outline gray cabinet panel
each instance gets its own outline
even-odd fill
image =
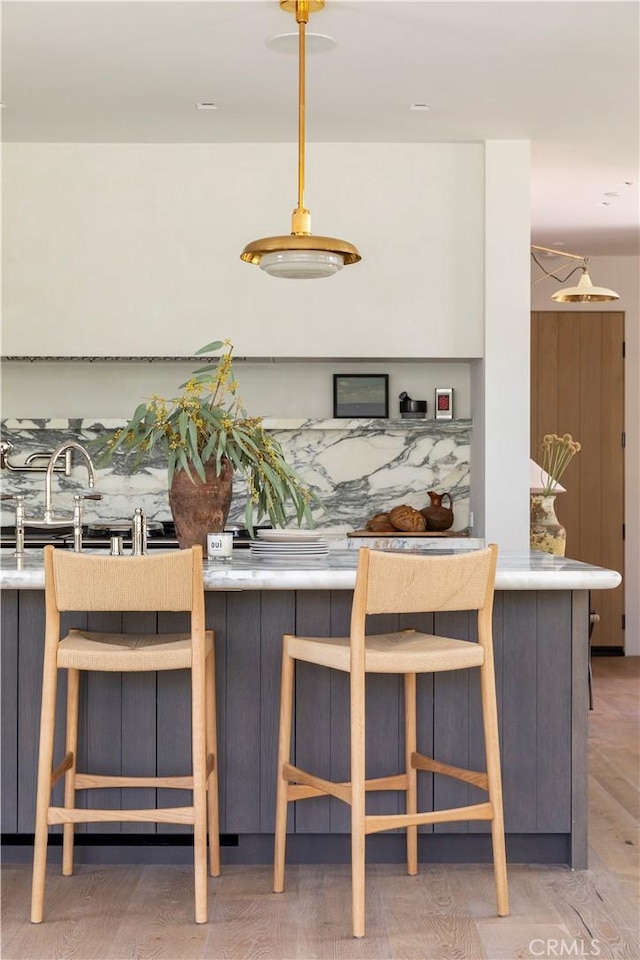
[[[470,672],[469,693],[469,715],[470,719],[469,738],[469,756],[471,768],[480,771],[486,771],[486,765],[483,727],[480,719],[482,715],[482,706],[479,669]],[[493,632],[493,643],[496,691],[500,742],[502,744],[501,726],[502,702],[502,594],[497,594],[494,599]],[[488,793],[470,785],[469,792],[470,803],[480,803],[487,801]],[[471,821],[469,825],[469,833],[490,833],[490,823],[486,821]],[[477,640],[477,619],[472,616],[470,625],[472,638]]]
[[[261,775],[260,792],[260,832],[269,834],[274,830],[280,694],[282,637],[286,633],[295,633],[295,594],[291,592],[274,591],[262,593],[261,620],[261,641],[260,736]],[[294,819],[293,806],[289,805],[289,829],[293,831]]]
[[[88,771],[87,762],[87,686],[88,676],[87,672],[80,672],[80,679],[78,731],[78,739],[76,768],[79,773]],[[87,614],[74,612],[61,615],[61,636],[65,635],[70,627],[86,628],[88,620]],[[64,750],[62,743],[62,730],[66,722],[66,701],[62,702],[59,689],[57,705],[57,736],[61,738],[60,753],[56,752],[56,758],[60,758]],[[78,791],[75,796],[76,807],[87,808],[91,791]],[[75,833],[85,833],[91,828],[90,824],[82,823],[75,826]],[[67,671],[60,671],[58,681],[66,690]],[[61,783],[54,789],[54,798],[58,790],[59,800],[63,803],[63,788]]]
[[[536,755],[537,743],[537,622],[538,612],[536,594],[528,592],[504,592],[503,597],[503,624],[504,636],[510,638],[503,648],[503,677],[508,677],[508,682],[503,682],[503,719],[502,734],[503,784],[505,815],[505,827],[507,831],[532,833],[536,828],[536,806],[538,789],[543,787],[537,781]]]
[[[156,767],[158,776],[188,776],[192,770],[191,739],[191,697],[190,670],[172,670],[157,672],[157,722]],[[160,633],[188,633],[190,629],[190,618],[187,613],[158,613],[158,628]],[[161,788],[157,790],[157,804],[163,807],[192,806],[192,791]],[[192,833],[192,827],[187,824],[159,823],[157,827],[157,833]]]
[[[324,778],[331,778],[331,727],[332,705],[331,693],[332,671],[326,668],[299,662],[296,667],[295,702],[295,761],[303,769],[307,769]],[[330,636],[332,594],[328,591],[300,591],[296,593],[297,601],[296,633],[300,636]],[[295,833],[329,833],[331,829],[329,797],[309,799],[295,805]]]
[[[117,673],[107,673],[87,672],[86,677],[86,717],[85,728],[86,771],[97,774],[119,775],[122,771],[122,676]],[[87,790],[86,804],[91,810],[122,806],[122,790],[117,788]],[[88,630],[99,632],[122,632],[122,613],[89,613],[87,621]],[[121,833],[121,823],[102,823],[87,823],[87,833]],[[60,680],[66,679],[66,671],[59,671]],[[64,712],[59,710],[58,717],[63,718]]]
[[[121,678],[122,712],[122,749],[121,764],[123,776],[156,776],[156,704],[157,694],[156,673],[124,673]],[[128,612],[123,615],[123,632],[145,635],[158,633],[157,614],[149,613]],[[142,809],[155,807],[157,799],[155,788],[126,788],[121,791],[123,809]],[[123,822],[122,833],[156,833],[156,825],[152,823],[141,823]]]
[[[256,592],[230,594],[227,603],[227,628],[228,632],[226,674],[226,706],[227,726],[225,734],[227,743],[225,791],[226,797],[226,831],[233,833],[258,833],[260,829],[260,789],[261,767],[260,743],[261,705],[261,661],[260,648],[261,594]]]
[[[226,734],[227,730],[226,709],[227,705],[226,692],[227,644],[227,593],[211,592],[205,595],[205,606],[206,628],[214,630],[216,687],[216,705],[219,787],[219,811],[220,833],[227,833],[226,824]]]
[[[350,720],[350,706],[349,675],[338,671],[330,671],[330,779],[338,781],[348,781],[350,777],[350,742],[349,738]],[[349,636],[352,599],[352,593],[343,591],[331,592],[330,623],[330,636],[343,637]],[[330,829],[331,833],[350,833],[350,807],[333,797],[329,801]],[[367,754],[367,770],[369,761]]]
[[[588,712],[588,637],[590,610],[589,594],[586,590],[572,594],[571,600],[572,620],[572,668],[571,731],[571,864],[574,869],[586,869],[588,865],[588,747],[587,734]]]
[[[478,771],[486,771],[486,765],[482,716],[482,705],[480,675],[479,669],[475,669],[468,672],[468,741],[469,745],[468,756],[468,765],[470,769]],[[483,803],[488,800],[488,793],[469,784],[468,789],[468,804]],[[469,821],[468,826],[468,832],[490,832],[490,824],[485,821]],[[472,624],[475,633],[475,619]]]
[[[0,705],[0,726],[2,775],[0,779],[1,829],[3,833],[15,833],[18,828],[18,728],[17,724],[18,706],[18,592],[8,592],[2,597],[0,638],[1,644],[0,678],[1,682]]]
[[[375,778],[396,774],[404,770],[404,764],[402,744],[403,730],[401,723],[401,714],[404,697],[400,679],[397,675],[371,674],[366,677],[366,778]],[[390,792],[371,792],[367,798],[367,814],[395,814],[405,807],[398,791]],[[372,634],[398,631],[398,615],[375,615],[368,618],[367,632]]]
[[[434,745],[434,677],[430,673],[417,676],[417,751],[427,756],[433,757]],[[408,614],[398,617],[398,629],[412,628],[427,634],[434,634],[434,614]],[[418,810],[429,811],[433,809],[433,790],[434,774],[427,772],[418,772]],[[401,731],[404,738],[404,692],[401,686],[400,695]],[[433,833],[433,825],[423,825],[418,828],[418,833]],[[400,755],[404,763],[404,741],[403,740],[400,746]]]
[[[538,595],[537,676],[537,723],[536,774],[538,783],[536,829],[541,832],[569,832],[571,819],[571,649],[569,644],[562,641],[571,633],[571,606],[567,595],[549,591]]]
[[[44,599],[42,594],[31,591],[20,596],[18,620],[18,709],[17,713],[18,729],[18,832],[33,832],[35,821],[35,807],[44,649],[45,623]],[[56,725],[54,741],[54,767],[65,755],[66,670],[58,673],[56,700]],[[72,626],[85,627],[87,622],[86,614],[73,613],[61,615],[61,636]],[[52,803],[57,806],[63,804],[64,784],[63,779],[53,788]],[[51,827],[52,832],[61,832],[61,826]]]
[[[34,592],[25,592],[20,596],[18,674],[18,794],[19,798],[18,821],[18,832],[31,833],[34,829],[38,750],[45,620],[42,594]]]
[[[469,766],[469,671],[439,672],[434,675],[434,758],[440,761],[463,767]],[[434,778],[434,806],[435,810],[467,805],[469,801],[469,788],[466,783],[436,774]],[[469,640],[469,615],[465,613],[441,613],[434,617],[434,629],[436,634],[463,640]],[[468,824],[463,822],[435,824],[435,833],[468,833]]]

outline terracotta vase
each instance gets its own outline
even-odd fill
[[[193,481],[184,470],[174,472],[169,492],[169,504],[173,516],[180,548],[184,549],[200,543],[206,556],[208,533],[220,532],[224,530],[230,507],[232,494],[233,471],[228,460],[223,459],[221,465],[221,476],[217,475],[215,462],[205,463],[205,483],[200,479],[192,468]]]
[[[452,507],[452,499],[449,493],[439,494],[434,491],[429,491],[428,495],[430,499],[430,506],[423,509],[420,512],[425,519],[427,531],[443,531],[448,529],[452,526],[454,518]],[[442,502],[445,497],[448,499],[449,507],[442,506]]]
[[[555,494],[548,495],[532,494],[531,499],[530,528],[530,548],[534,550],[559,556],[564,556],[566,547],[566,530],[559,522],[555,513]]]

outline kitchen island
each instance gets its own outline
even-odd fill
[[[587,689],[589,589],[612,589],[621,581],[618,573],[567,559],[529,553],[499,556],[494,614],[494,631],[508,856],[511,862],[565,863],[580,869],[587,866]],[[226,862],[269,862],[272,852],[281,637],[286,631],[310,635],[347,634],[357,550],[332,550],[328,559],[290,566],[271,566],[238,554],[230,564],[206,563],[207,625],[216,631],[222,835]],[[2,831],[5,859],[29,858],[33,828],[44,616],[42,551],[32,549],[22,561],[2,551]],[[180,671],[146,675],[88,675],[83,677],[79,766],[98,773],[184,774],[189,764],[188,729],[189,702],[188,677]],[[348,678],[300,663],[296,681],[295,761],[335,780],[348,778]],[[484,768],[477,677],[443,673],[419,678],[419,749],[455,765]],[[78,859],[87,862],[181,862],[190,859],[188,827],[123,823],[78,826]],[[330,798],[317,798],[291,811],[288,853],[291,862],[349,861],[349,809]],[[368,776],[398,773],[402,762],[402,695],[398,677],[381,675],[367,678]],[[455,862],[490,861],[491,853],[486,823],[440,824],[421,828],[420,857],[426,861]],[[182,614],[65,614],[64,625],[145,633],[187,629]],[[470,614],[450,614],[371,617],[370,632],[411,626],[472,640]],[[424,809],[473,803],[480,794],[471,785],[428,774],[420,774],[420,801]],[[98,790],[87,793],[87,802],[95,807],[153,805],[153,791],[141,788],[129,791]],[[392,832],[368,838],[368,860],[403,861],[404,837]],[[399,811],[400,795],[389,793],[368,797],[371,811]],[[159,804],[180,803],[174,792],[159,790]],[[57,757],[63,756],[62,729],[57,729]],[[61,708],[65,691],[63,670],[58,693]]]

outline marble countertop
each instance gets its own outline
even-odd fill
[[[204,582],[206,590],[277,590],[318,589],[349,590],[354,588],[357,557],[357,549],[331,551],[328,557],[304,562],[274,563],[255,559],[237,550],[230,562],[205,561]],[[497,590],[595,590],[615,588],[622,580],[618,572],[573,560],[534,552],[499,554],[496,582]],[[43,554],[41,549],[28,549],[24,559],[15,558],[12,550],[4,548],[0,554],[0,585],[1,589],[39,590],[44,588]],[[440,550],[432,548],[433,552],[451,553],[450,547]]]

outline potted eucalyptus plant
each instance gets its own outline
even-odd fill
[[[274,526],[283,526],[287,523],[286,504],[292,503],[299,526],[304,521],[313,526],[310,504],[317,500],[286,461],[280,444],[263,426],[262,417],[248,417],[238,393],[238,384],[233,371],[232,345],[230,341],[215,341],[197,350],[196,355],[223,353],[213,361],[193,371],[191,377],[181,385],[182,395],[168,399],[156,395],[138,406],[128,423],[100,441],[102,462],[109,460],[117,450],[135,453],[134,468],[148,452],[159,449],[167,454],[169,501],[181,549],[199,542],[206,551],[206,533],[223,531],[230,507],[234,472],[243,475],[247,486],[245,524],[252,534],[254,524],[267,515]]]

